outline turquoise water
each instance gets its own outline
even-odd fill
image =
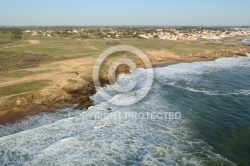
[[[237,67],[226,70],[221,70],[205,73],[200,76],[198,80],[186,81],[181,80],[181,81],[174,84],[174,86],[164,85],[162,88],[170,93],[163,96],[171,103],[178,103],[178,109],[183,110],[183,117],[187,118],[189,122],[188,125],[190,129],[196,131],[196,137],[206,142],[213,148],[213,152],[217,153],[239,165],[250,165],[250,144],[249,140],[250,136],[250,84],[249,80],[250,76],[250,70],[249,65],[247,66]],[[176,99],[178,96],[178,102]]]
[[[11,126],[1,126],[0,131],[0,165],[126,165],[250,165],[250,145],[249,141],[250,133],[250,57],[240,58],[224,58],[208,62],[183,63],[155,69],[155,79],[151,90],[145,99],[136,104],[124,107],[115,106],[101,98],[99,92],[92,97],[96,105],[84,113],[70,108],[53,113],[41,114],[33,117],[28,121]],[[155,118],[135,117],[131,116],[124,119],[124,115],[136,113],[141,115],[157,113],[163,115],[170,112],[180,113],[182,117],[177,119],[163,117]],[[133,74],[119,78],[119,83],[129,79],[138,81],[138,88],[141,82],[145,81],[144,77],[147,70],[137,69]],[[124,95],[124,102],[139,91],[134,90]],[[120,96],[110,87],[104,88],[116,98]],[[123,115],[117,119],[117,114]]]

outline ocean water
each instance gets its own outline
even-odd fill
[[[101,98],[99,92],[92,97],[96,104],[85,112],[71,108],[52,113],[45,113],[32,117],[28,121],[13,125],[0,127],[0,166],[15,165],[129,165],[245,165],[250,165],[250,80],[250,57],[240,57],[238,58],[222,58],[215,61],[177,64],[155,69],[155,76],[153,85],[148,95],[142,100],[136,104],[124,107],[115,106]],[[137,79],[138,83],[142,82],[147,69],[137,69],[130,75],[119,77],[120,83],[129,79]],[[110,87],[105,87],[114,98],[121,97]],[[131,96],[139,92],[133,91],[122,96]],[[134,73],[139,73],[139,77],[133,77]],[[144,115],[157,115],[166,115],[154,117]],[[120,99],[126,101],[126,97]]]

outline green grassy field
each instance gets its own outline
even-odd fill
[[[40,64],[69,59],[84,57],[88,56],[97,57],[101,52],[110,47],[107,40],[99,39],[87,39],[81,40],[60,38],[44,37],[38,37],[30,39],[34,40],[38,40],[41,42],[38,44],[28,44],[23,40],[18,41],[10,43],[0,45],[0,71],[7,71],[19,69],[23,69],[31,67],[35,67]],[[138,48],[142,50],[165,50],[174,53],[182,57],[186,57],[197,56],[195,57],[203,56],[209,53],[211,55],[215,52],[231,51],[235,51],[243,49],[245,47],[242,43],[233,41],[216,42],[204,41],[184,41],[180,40],[174,41],[155,39],[123,39],[121,40],[115,41],[115,44],[121,44],[130,45]],[[26,60],[30,57],[36,57],[42,55],[46,55],[35,60],[35,59],[31,62]]]
[[[0,77],[4,77],[17,78],[21,78],[27,76],[33,75],[34,73],[35,72],[24,70],[13,70],[15,71],[10,71],[0,72]]]
[[[117,45],[128,45],[136,47],[147,54],[153,65],[163,63],[168,63],[169,57],[177,55],[180,61],[191,58],[191,61],[201,58],[204,60],[211,59],[215,59],[224,55],[234,55],[234,53],[250,52],[250,48],[241,43],[237,38],[228,39],[222,42],[204,41],[194,40],[196,41],[179,40],[175,41],[156,39],[143,39],[129,38],[117,40],[105,40],[96,38],[86,39],[69,39],[62,37],[53,37],[24,35],[21,40],[12,40],[9,35],[2,36],[0,35],[0,105],[0,111],[11,111],[16,105],[16,100],[20,98],[24,98],[28,97],[30,93],[37,94],[39,98],[39,91],[46,87],[49,94],[54,95],[54,91],[61,92],[63,86],[67,85],[69,79],[73,81],[88,77],[92,78],[92,74],[93,66],[96,60],[101,53],[112,46]],[[112,61],[119,58],[128,58],[135,62],[137,66],[143,67],[141,60],[137,57],[126,52],[115,53],[105,60],[100,75],[104,76],[102,79],[105,83],[105,76],[109,67]],[[127,65],[118,69],[121,71],[127,71]]]
[[[14,78],[18,79],[26,76],[30,76],[39,74],[39,71],[24,70],[30,68],[37,67],[41,64],[48,64],[53,62],[86,57],[95,59],[105,50],[114,45],[121,45],[121,44],[134,46],[144,51],[153,50],[165,50],[180,56],[183,58],[192,57],[213,57],[218,53],[227,55],[228,52],[238,52],[248,48],[236,39],[230,39],[222,42],[202,41],[194,40],[196,41],[179,40],[175,41],[156,39],[128,39],[114,40],[92,39],[85,39],[81,40],[52,37],[42,37],[24,36],[22,40],[12,41],[13,42],[0,43],[0,81],[3,81],[9,78]],[[37,90],[47,85],[45,81],[40,81],[36,82],[18,84],[14,86],[0,87],[0,96],[5,96]],[[29,44],[26,40],[35,40],[40,42],[36,44]]]
[[[12,95],[18,95],[23,93],[32,92],[36,91],[41,89],[49,84],[49,81],[45,80],[38,80],[40,81],[35,81],[29,82],[18,84],[12,85],[10,86],[0,87],[0,97],[2,97]]]

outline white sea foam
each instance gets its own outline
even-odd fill
[[[204,153],[210,156],[217,156],[212,159],[215,162],[223,161],[223,163],[233,164],[219,156],[218,156],[211,151],[210,147],[203,142],[198,140],[191,140],[193,133],[186,126],[186,120],[170,121],[159,120],[115,119],[111,119],[107,117],[118,111],[123,113],[132,111],[143,112],[167,111],[175,108],[169,104],[162,98],[156,94],[151,94],[152,96],[148,99],[135,105],[127,107],[117,107],[112,105],[107,102],[102,102],[96,106],[90,108],[85,114],[94,113],[92,112],[101,113],[106,112],[108,116],[98,119],[83,119],[75,117],[62,119],[50,124],[45,125],[0,138],[0,147],[1,165],[9,165],[14,163],[18,165],[82,165],[87,164],[108,165],[113,164],[117,165],[136,164],[148,165],[163,164],[178,164],[182,165],[186,163],[197,165],[201,165],[204,161],[196,153]],[[188,153],[183,149],[189,149]]]
[[[242,95],[249,96],[250,94],[250,90],[240,90],[240,91],[232,93],[229,94],[238,95]]]
[[[235,58],[231,57],[233,58],[221,58],[214,61],[202,62],[184,63],[171,65],[163,68],[157,68],[155,69],[156,79],[161,80],[159,81],[173,80],[177,80],[181,78],[181,79],[188,78],[190,79],[190,77],[200,75],[206,73],[204,72],[209,72],[216,71],[222,69],[227,69],[235,67],[239,67],[241,66],[248,65],[249,67],[250,61],[250,57],[241,57]]]
[[[41,122],[37,127],[31,128],[27,127],[28,130],[17,132],[11,132],[0,138],[0,165],[85,165],[89,164],[104,165],[189,165],[203,165],[204,163],[228,165],[235,165],[221,156],[212,152],[211,147],[201,140],[193,139],[195,133],[189,129],[187,123],[189,123],[185,118],[178,120],[167,120],[160,119],[156,120],[140,119],[113,119],[108,117],[116,112],[129,113],[133,111],[147,113],[157,112],[180,111],[176,106],[169,103],[158,93],[159,85],[157,81],[163,83],[168,83],[174,85],[176,81],[185,79],[188,83],[196,80],[195,76],[220,69],[225,69],[240,66],[245,63],[246,59],[240,58],[223,58],[212,62],[201,62],[177,64],[162,68],[155,69],[156,77],[156,81],[147,97],[143,100],[133,105],[123,107],[113,105],[102,99],[98,93],[91,98],[95,100],[96,105],[90,108],[85,112],[81,112],[82,116],[87,116],[93,113],[107,115],[96,119],[83,119],[78,116],[53,120],[46,122]],[[123,100],[124,103],[135,94],[140,95],[141,91],[133,91],[122,94],[122,96],[116,92],[112,92],[109,86],[105,88],[113,97],[109,100]],[[204,90],[197,90],[193,88],[186,88],[186,90],[213,95],[218,93]],[[238,94],[249,95],[249,90],[235,92]],[[127,77],[123,76],[119,81],[122,82]],[[32,125],[27,122],[26,125]],[[14,127],[8,130],[14,129]]]
[[[182,88],[192,92],[203,93],[207,95],[214,96],[223,96],[236,95],[240,95],[249,96],[250,94],[250,90],[241,90],[231,93],[220,93],[217,91],[216,91],[200,90],[188,87],[186,88]],[[178,87],[181,88],[183,87]]]
[[[185,89],[193,92],[204,93],[207,95],[213,95],[211,96],[215,95],[219,95],[218,92],[205,90],[199,90],[188,87]]]

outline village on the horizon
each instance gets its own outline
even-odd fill
[[[95,38],[119,40],[120,39],[127,38],[150,39],[155,38],[169,40],[209,40],[218,41],[226,38],[239,37],[244,37],[250,35],[250,27],[232,28],[220,27],[31,27],[26,29],[17,27],[15,28],[0,28],[0,35],[4,33],[9,34],[13,33],[13,29],[19,29],[22,35],[38,36],[57,37],[62,37],[68,39],[76,39],[78,40]]]

